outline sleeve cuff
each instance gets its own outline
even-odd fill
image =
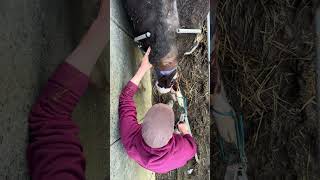
[[[182,136],[185,138],[192,138],[193,140],[193,138],[190,134],[186,134]]]
[[[51,77],[50,80],[51,80],[61,85],[67,89],[71,91],[77,95],[80,96],[84,94],[88,86],[89,82],[89,77],[71,65],[65,62],[66,63],[61,64],[54,73]]]
[[[134,96],[134,94],[138,91],[139,87],[135,84],[133,82],[129,81],[125,87],[124,90],[125,93],[126,91],[126,94],[130,96]]]

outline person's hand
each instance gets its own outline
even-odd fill
[[[189,130],[185,122],[182,122],[178,123],[178,130],[183,134],[181,135],[189,134]]]
[[[149,61],[149,55],[151,51],[151,50],[150,46],[147,50],[147,51],[142,59],[142,61],[140,67],[142,70],[147,71],[152,68],[152,65]]]
[[[134,77],[131,79],[131,83],[132,82],[137,85],[139,85],[139,84],[141,80],[145,74],[152,66],[149,61],[149,55],[151,51],[151,50],[150,46],[142,59],[141,65],[140,66]]]

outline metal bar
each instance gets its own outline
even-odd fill
[[[317,81],[316,85],[317,91],[317,115],[319,120],[320,116],[320,7],[318,7],[316,11],[315,19],[316,25],[316,47],[317,51],[316,64],[316,75]],[[320,126],[320,122],[318,121],[318,127]],[[318,135],[320,135],[320,130],[318,130]]]
[[[180,115],[180,119],[183,119],[187,126],[189,130],[191,136],[193,136],[191,130],[190,124],[189,123],[188,116],[187,103],[185,98],[182,94],[180,90],[176,92],[176,94],[179,106],[180,106],[184,109],[184,113]],[[197,152],[195,155],[195,159],[198,164],[200,162],[198,156]]]
[[[202,33],[202,30],[200,29],[180,29],[182,28],[176,30],[176,32],[180,34],[198,34]]]
[[[191,132],[191,128],[189,122],[187,114],[187,113],[186,111],[185,118],[185,122],[187,125],[190,131],[190,135],[193,136]],[[198,156],[197,152],[195,155],[195,159],[198,164],[200,162]]]
[[[141,35],[134,38],[134,41],[137,42],[147,38],[151,37],[151,33],[150,32],[146,32],[146,33]]]
[[[211,49],[211,43],[213,42],[210,42],[211,31],[210,28],[210,11],[207,16],[207,37],[208,51],[208,62],[210,62],[211,56],[211,52],[210,54],[211,50],[210,47]]]

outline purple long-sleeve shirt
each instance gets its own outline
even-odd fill
[[[137,92],[138,88],[135,84],[130,81],[123,90],[120,96],[119,104],[120,132],[121,140],[123,144],[125,149],[130,157],[143,167],[157,173],[166,173],[171,170],[184,166],[196,153],[196,144],[193,138],[188,134],[183,136],[179,134],[173,134],[173,136],[166,146],[159,148],[152,148],[147,145],[144,141],[142,137],[141,129],[141,125],[137,121],[137,116],[136,109],[133,97],[136,92]]]
[[[79,138],[78,137],[79,129],[72,120],[72,112],[79,100],[79,99],[84,93],[88,85],[88,77],[69,64],[65,63],[60,65],[48,82],[41,95],[34,105],[30,113],[29,120],[29,143],[27,151],[27,156],[30,173],[32,180],[80,180],[85,179],[85,160]]]

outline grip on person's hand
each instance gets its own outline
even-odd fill
[[[188,134],[189,134],[188,128],[185,122],[181,121],[178,123],[178,129],[183,135]]]
[[[144,56],[142,59],[141,66],[139,66],[145,70],[149,70],[152,66],[152,65],[149,61],[149,55],[151,51],[151,48],[149,47]]]

